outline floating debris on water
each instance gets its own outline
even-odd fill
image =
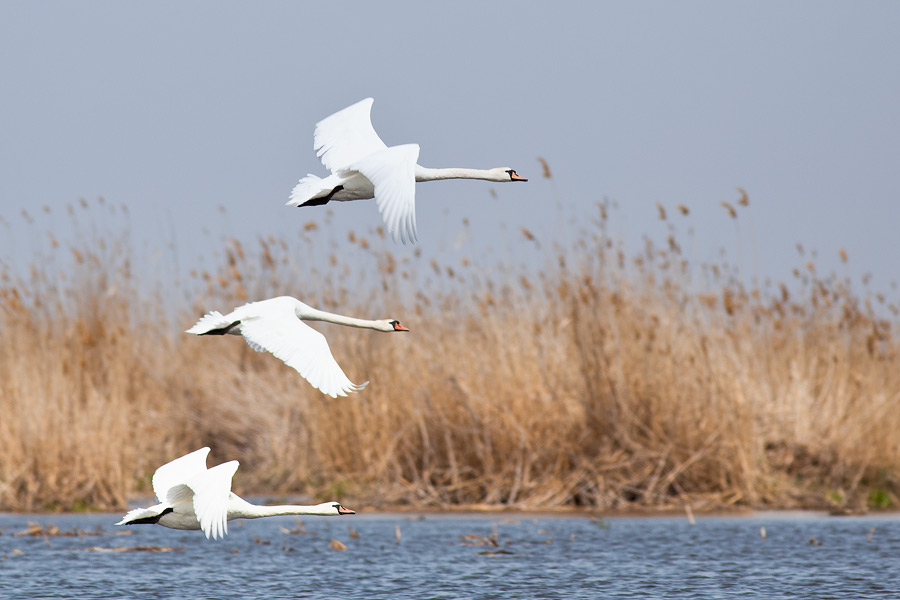
[[[515,554],[511,551],[503,549],[497,550],[488,550],[482,551],[477,554],[482,555],[489,556],[502,555],[510,555]]]
[[[477,534],[467,534],[460,537],[462,545],[482,545],[499,546],[499,542],[498,535],[497,526],[496,522],[493,526],[492,536],[487,537]]]
[[[347,549],[347,546],[338,540],[333,538],[330,542],[329,547],[333,550],[339,551],[343,551]]]
[[[468,545],[472,546],[483,545],[499,546],[498,541],[493,536],[487,537],[477,534],[467,534],[460,537],[462,545]]]
[[[92,552],[110,553],[115,552],[183,552],[183,547],[142,546],[124,547],[106,548],[94,546],[86,549],[83,551]]]
[[[72,527],[72,530],[62,530],[54,524],[42,525],[38,522],[33,522],[29,521],[27,529],[14,533],[15,537],[29,536],[36,537],[78,537],[93,536],[116,535],[131,535],[134,530],[126,530],[110,532],[105,532],[100,525],[93,531],[89,531]]]
[[[296,526],[290,529],[284,527],[279,524],[279,530],[283,533],[289,535],[314,535],[314,532],[310,532],[306,530],[305,526],[301,519],[297,518],[296,520],[297,524]]]

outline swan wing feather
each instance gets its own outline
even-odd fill
[[[167,492],[165,504],[175,508],[176,506],[193,499],[194,491],[187,483],[172,486]]]
[[[214,467],[197,475],[186,484],[193,492],[193,502],[194,512],[200,524],[200,528],[208,538],[217,539],[227,534],[228,504],[231,491],[232,478],[239,465],[238,461],[230,461]]]
[[[387,228],[395,243],[402,241],[405,244],[417,242],[415,211],[415,167],[419,153],[419,146],[415,144],[406,144],[383,149],[367,156],[353,164],[352,169],[361,173],[372,182],[377,205]]]
[[[152,478],[152,486],[155,494],[160,502],[167,502],[169,490],[177,485],[185,483],[198,474],[206,471],[206,461],[210,450],[207,446],[160,466],[155,472]]]
[[[291,311],[286,314],[270,314],[263,317],[252,318],[242,321],[242,333],[251,347],[264,349],[296,370],[315,388],[332,397],[346,396],[348,392],[356,391],[362,388],[349,380],[333,357],[325,337],[320,333],[299,320]]]
[[[387,147],[373,128],[370,115],[373,98],[366,98],[325,118],[316,124],[314,132],[314,148],[325,167],[333,171],[340,170],[370,154]]]

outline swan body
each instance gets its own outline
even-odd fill
[[[448,179],[475,179],[498,182],[527,181],[512,169],[505,167],[489,169],[448,168],[444,169],[425,168],[417,164],[419,149],[417,143],[387,147],[374,130],[371,121],[372,98],[366,98],[316,123],[314,134],[314,148],[325,166],[333,173],[324,179],[310,173],[294,186],[287,206],[310,206],[321,205],[331,201],[348,201],[374,198],[387,228],[395,242],[415,243],[417,239],[415,212],[415,183]]]
[[[334,398],[362,389],[368,382],[358,385],[351,382],[334,359],[324,335],[305,324],[300,320],[322,321],[385,332],[409,331],[395,319],[367,320],[344,316],[315,309],[294,298],[283,296],[246,304],[225,315],[215,311],[209,312],[186,332],[199,335],[242,335],[253,350],[260,352],[269,352],[299,372],[311,385],[325,394]]]
[[[353,510],[347,509],[337,502],[328,502],[311,506],[294,505],[268,506],[253,505],[230,491],[232,478],[238,467],[238,461],[230,461],[207,469],[206,462],[210,449],[205,447],[172,461],[158,468],[152,477],[152,486],[159,503],[148,508],[138,508],[127,513],[117,525],[156,524],[174,529],[191,530],[201,529],[208,538],[217,539],[227,534],[227,521],[235,519],[248,519],[281,515],[320,515],[325,516],[355,514]]]

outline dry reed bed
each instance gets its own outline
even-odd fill
[[[873,498],[895,500],[900,463],[900,358],[890,325],[842,280],[817,278],[812,267],[789,288],[746,290],[727,266],[689,266],[673,236],[665,249],[649,246],[632,257],[607,236],[605,210],[594,231],[584,232],[571,247],[544,252],[548,259],[543,271],[511,266],[488,268],[473,261],[442,265],[386,243],[381,232],[349,237],[356,258],[347,264],[324,250],[315,224],[308,224],[297,240],[262,239],[250,250],[227,240],[211,272],[198,272],[190,282],[147,281],[132,269],[137,253],[128,246],[128,228],[108,227],[69,247],[54,242],[25,278],[5,269],[0,288],[0,462],[0,509],[122,509],[131,493],[147,493],[153,468],[181,453],[210,444],[215,462],[238,458],[243,463],[235,482],[238,491],[297,492],[374,504],[407,503],[441,506],[479,502],[527,507],[574,505],[607,508],[646,505],[858,506]],[[396,317],[413,330],[409,335],[388,335],[323,325],[336,357],[354,381],[372,380],[365,392],[336,400],[322,396],[277,359],[254,353],[237,338],[198,338],[181,334],[203,311],[279,294],[295,295],[318,307],[369,318]],[[697,293],[697,271],[703,268],[710,293]],[[524,231],[522,244],[533,244],[534,235]]]

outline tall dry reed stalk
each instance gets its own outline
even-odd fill
[[[242,461],[235,485],[240,491],[305,492],[328,498],[349,497],[368,504],[409,503],[439,506],[479,503],[527,507],[573,505],[603,508],[692,502],[696,505],[844,506],[864,503],[872,489],[896,496],[900,471],[900,359],[890,323],[844,281],[799,271],[793,286],[747,290],[727,265],[703,266],[714,293],[697,293],[696,266],[683,257],[673,232],[665,249],[650,245],[633,256],[607,234],[605,205],[593,231],[582,232],[570,247],[544,250],[544,269],[489,264],[470,258],[449,264],[387,245],[382,230],[349,237],[353,262],[322,248],[320,230],[310,222],[293,241],[262,237],[254,248],[225,240],[217,266],[184,283],[141,280],[127,233],[100,232],[37,262],[27,277],[6,268],[0,295],[0,485],[0,508],[22,510],[124,507],[129,494],[149,491],[149,477],[157,465],[202,445],[211,445],[215,459]],[[180,334],[205,311],[281,294],[294,295],[324,309],[370,318],[397,317],[413,329],[410,335],[392,336],[322,325],[336,356],[352,380],[372,380],[363,393],[335,400],[322,396],[279,360],[252,352],[239,338],[199,338]],[[537,236],[524,230],[522,243],[537,247]]]

